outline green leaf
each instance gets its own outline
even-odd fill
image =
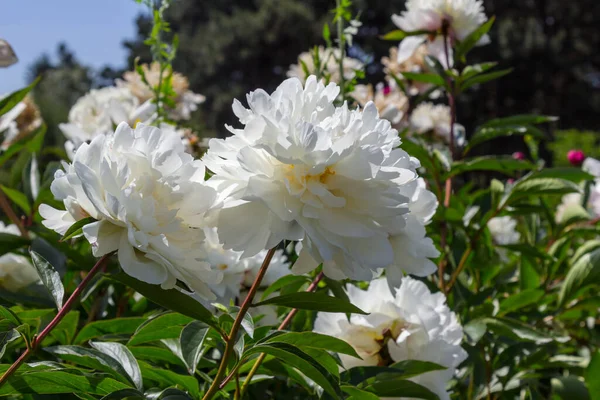
[[[16,235],[7,233],[0,233],[0,256],[10,252],[13,252],[20,248],[31,245],[31,240],[28,239],[21,236]]]
[[[473,86],[478,84],[482,84],[490,81],[498,79],[512,72],[513,68],[497,71],[481,74],[467,80],[460,85],[460,90],[463,91]]]
[[[3,306],[0,306],[0,316],[3,320],[7,320],[8,321],[16,327],[22,325],[23,323],[17,315],[11,310]]]
[[[420,82],[432,84],[436,86],[444,87],[446,84],[446,82],[442,76],[436,74],[428,73],[421,73],[403,72],[402,75],[405,79]]]
[[[481,25],[456,45],[455,50],[455,58],[460,60],[464,60],[468,52],[480,41],[482,37],[488,33],[495,21],[495,17],[493,15],[491,18]]]
[[[460,77],[461,80],[466,80],[472,77],[482,73],[486,71],[495,67],[499,63],[495,62],[485,62],[480,64],[468,65],[462,70]]]
[[[341,390],[346,393],[350,395],[346,400],[379,400],[380,398],[374,394],[351,386],[341,386]]]
[[[553,378],[551,380],[552,391],[554,396],[551,398],[556,398],[555,396],[563,400],[591,400],[590,393],[583,382],[575,376],[561,376]]]
[[[484,156],[460,161],[453,162],[450,172],[445,176],[447,178],[456,176],[466,172],[475,171],[492,171],[499,172],[510,175],[516,171],[528,170],[532,169],[536,166],[528,161],[518,160],[511,157],[488,156]]]
[[[563,194],[581,192],[578,186],[572,182],[563,179],[555,178],[539,178],[531,177],[517,183],[512,189],[511,198],[513,200],[523,197],[537,195],[561,195]]]
[[[522,255],[520,262],[519,277],[519,282],[521,290],[536,288],[540,287],[541,278],[536,268],[537,262],[533,259],[526,255]]]
[[[500,302],[499,315],[503,315],[511,312],[516,311],[527,306],[537,303],[545,294],[544,290],[540,289],[529,289],[516,293]]]
[[[360,358],[353,347],[344,341],[331,336],[312,332],[292,332],[286,333],[276,332],[261,343],[276,343],[274,342],[287,343],[293,345],[299,348],[310,348],[321,349],[343,354],[349,355],[356,358]]]
[[[97,350],[114,359],[120,364],[127,373],[127,374],[138,390],[143,390],[143,386],[142,377],[138,363],[136,359],[126,346],[120,343],[114,342],[91,342],[90,345]]]
[[[134,334],[130,339],[128,343],[130,345],[138,345],[144,343],[166,339],[179,338],[184,325],[185,325],[193,321],[193,318],[177,313],[167,312],[148,320],[138,328]]]
[[[266,289],[261,296],[261,300],[263,300],[276,291],[290,285],[296,285],[302,283],[309,283],[310,279],[306,276],[302,275],[287,275],[282,277],[277,280]]]
[[[532,178],[558,178],[578,183],[582,181],[591,181],[595,179],[595,177],[579,168],[566,167],[558,168],[545,168],[532,174]]]
[[[430,32],[426,31],[412,31],[410,32],[397,29],[387,33],[382,36],[382,40],[391,41],[399,41],[409,36],[424,35],[428,34]]]
[[[18,141],[13,143],[8,149],[0,154],[0,167],[2,165],[16,154],[22,150],[25,149],[32,153],[34,152],[36,153],[40,151],[47,128],[45,124],[42,125],[26,137]]]
[[[100,400],[116,400],[129,399],[127,400],[136,399],[145,399],[144,394],[139,391],[135,389],[121,389],[107,395],[101,398]]]
[[[498,247],[506,249],[511,251],[520,253],[524,255],[547,260],[553,260],[554,258],[549,254],[537,248],[527,244],[508,244],[506,245],[495,245]]]
[[[10,330],[2,332],[0,332],[0,358],[2,358],[6,349],[7,345],[11,342],[21,337],[21,336],[18,331],[14,329],[10,329]]]
[[[592,356],[590,361],[585,371],[585,382],[591,396],[591,400],[600,400],[600,351],[596,351]]]
[[[162,364],[164,363],[171,364],[183,367],[185,366],[181,359],[172,353],[174,352],[161,347],[149,346],[128,346],[129,349],[136,358],[145,360],[150,361],[156,364]]]
[[[85,325],[78,334],[74,340],[74,343],[81,343],[107,335],[116,335],[120,334],[129,335],[135,332],[136,329],[143,323],[147,321],[147,318],[137,317],[132,317],[128,318],[121,318],[96,321]]]
[[[554,341],[563,342],[566,340],[570,340],[570,338],[559,338],[555,337],[550,334],[543,332],[537,330],[528,325],[516,320],[507,318],[499,318],[485,318],[481,320],[486,323],[489,330],[513,339],[520,341],[526,341],[533,342],[537,344],[546,344]]]
[[[16,106],[20,102],[24,99],[27,94],[37,85],[41,78],[39,75],[31,84],[24,88],[16,91],[1,99],[0,102],[0,116],[5,114]]]
[[[596,249],[579,257],[575,262],[568,272],[565,278],[559,293],[558,303],[559,307],[564,306],[566,302],[572,300],[579,290],[592,283],[595,283],[600,275],[600,249]]]
[[[242,320],[241,325],[245,332],[252,338],[254,335],[254,327],[255,329],[254,321],[250,313],[245,313]],[[240,308],[236,306],[230,307],[228,311],[234,321],[237,318]]]
[[[405,360],[398,362],[394,363],[389,367],[394,369],[394,374],[399,373],[405,379],[420,375],[428,372],[441,370],[445,370],[448,368],[432,362],[413,360]]]
[[[67,345],[53,346],[44,348],[45,351],[65,361],[70,362],[99,371],[107,372],[121,382],[136,384],[131,379],[128,373],[120,363],[109,355],[102,352],[96,349],[79,346]]]
[[[67,240],[83,234],[82,228],[86,225],[91,223],[96,222],[96,219],[92,217],[87,217],[79,220],[69,227],[68,229],[60,240],[61,241],[65,241]]]
[[[168,309],[175,311],[192,318],[199,320],[216,329],[221,332],[218,322],[210,311],[197,301],[191,297],[174,289],[164,290],[158,285],[153,285],[143,282],[131,277],[122,272],[118,274],[109,276],[112,279],[122,283],[132,288],[150,300]]]
[[[106,395],[121,389],[125,389],[130,387],[126,384],[100,374],[78,374],[74,372],[54,371],[44,371],[34,372],[18,373],[9,378],[6,384],[0,388],[0,396],[31,394],[68,394],[79,393],[97,395]]]
[[[192,376],[195,374],[197,366],[203,353],[203,345],[209,329],[207,325],[199,321],[193,321],[186,326],[181,332],[180,339],[180,344],[183,357],[189,372]]]
[[[380,397],[394,397],[411,398],[431,400],[439,400],[438,396],[425,387],[411,381],[400,379],[390,379],[385,381],[376,382],[366,387],[366,390]]]
[[[305,352],[287,343],[270,343],[258,345],[252,348],[247,352],[246,356],[263,353],[269,354],[298,369],[305,375],[319,385],[328,393],[336,398],[342,397],[336,378],[313,358]]]
[[[522,136],[527,134],[531,134],[537,137],[544,138],[544,134],[537,129],[524,125],[507,125],[509,126],[493,127],[480,127],[469,140],[466,147],[465,146],[464,154],[468,153],[473,147],[491,140],[501,137]]]
[[[0,185],[0,189],[6,196],[10,200],[20,208],[27,216],[31,215],[31,207],[28,200],[26,195],[15,189],[9,188],[3,185]]]
[[[336,297],[329,296],[323,293],[298,292],[275,297],[265,300],[253,305],[254,306],[269,305],[276,305],[291,308],[307,310],[330,312],[362,314],[364,315],[368,314],[352,304]]]
[[[195,377],[185,375],[181,375],[171,371],[154,367],[143,361],[139,361],[139,364],[144,380],[155,382],[160,385],[161,388],[166,388],[175,385],[179,386],[187,390],[191,394],[193,398],[200,398],[200,391],[198,382]]]
[[[59,323],[51,332],[50,335],[61,344],[71,344],[76,332],[79,321],[79,311],[70,311]]]
[[[506,117],[493,119],[488,121],[481,126],[486,127],[503,127],[517,125],[533,125],[557,121],[559,117],[551,116],[547,116],[531,114],[522,114]]]
[[[53,298],[59,310],[62,308],[64,296],[64,288],[59,274],[49,262],[40,255],[34,251],[30,250],[30,254],[34,265],[43,284],[48,290]]]

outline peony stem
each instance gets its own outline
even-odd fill
[[[339,67],[340,81],[339,83],[342,102],[345,100],[345,89],[344,68],[343,64],[345,56],[345,44],[343,30],[343,19],[339,12],[341,5],[340,0],[336,0],[336,4],[338,13],[337,20],[337,33],[339,44],[340,54]]]
[[[51,322],[46,326],[40,334],[35,337],[31,344],[1,377],[0,380],[0,387],[5,384],[9,377],[15,373],[21,365],[29,356],[42,342],[46,337],[61,321],[71,309],[89,283],[96,274],[103,269],[105,265],[112,253],[109,253],[100,258],[84,279],[79,284]]]
[[[239,330],[241,326],[243,319],[249,308],[271,261],[276,251],[276,247],[269,250],[253,283],[245,299],[240,308],[230,331],[223,356],[217,373],[210,387],[201,400],[210,400],[220,389],[220,382],[225,375],[227,368],[229,359],[233,352]]]
[[[18,217],[12,208],[10,203],[3,190],[0,187],[0,207],[9,219],[13,223],[17,226],[22,237],[29,238],[29,235],[23,224],[22,220]]]
[[[256,373],[259,367],[264,360],[267,354],[261,353],[254,365],[248,374],[242,386],[241,393],[241,398],[242,398],[249,385],[252,378]],[[294,317],[297,313],[299,309],[292,309],[288,314],[284,320],[280,325],[277,330],[280,331],[286,328],[291,322]],[[320,272],[311,283],[305,292],[313,292],[317,287],[319,283],[323,278],[324,276],[323,272]],[[227,382],[232,378],[230,376],[222,385],[223,388]]]
[[[447,92],[450,111],[449,144],[451,159],[452,161],[456,159],[455,150],[454,126],[456,121],[456,107],[454,90],[452,81],[448,76],[447,80],[448,88]],[[452,190],[452,177],[447,177],[445,184],[444,209],[449,209]],[[438,272],[439,287],[442,291],[446,291],[444,280],[444,272],[446,265],[446,255],[440,261]],[[446,64],[446,68],[450,70],[450,59],[448,43],[447,27],[444,31],[443,41],[444,39],[444,51]],[[442,251],[445,252],[447,242],[448,228],[447,224],[445,222],[442,227],[441,236],[441,243]]]

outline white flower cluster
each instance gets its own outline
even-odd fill
[[[428,102],[423,102],[416,107],[412,112],[410,118],[410,133],[420,135],[431,134],[434,141],[441,141],[447,145],[450,141],[451,112],[448,106],[441,104],[435,104]],[[454,140],[455,146],[462,146],[465,142],[464,127],[456,122],[454,125]]]
[[[160,284],[165,288],[174,288],[178,279],[206,298],[214,297],[207,285],[217,283],[222,279],[222,272],[212,269],[208,263],[196,261],[200,258],[207,213],[215,206],[217,193],[204,183],[205,169],[203,163],[186,153],[179,137],[173,132],[138,124],[135,130],[122,122],[114,134],[95,136],[90,144],[84,143],[76,152],[72,164],[64,165],[65,171],[57,171],[51,189],[55,197],[64,203],[66,210],[62,212],[44,204],[39,209],[45,226],[62,234],[76,221],[90,216],[98,220],[83,227],[83,234],[92,245],[94,255],[99,256],[118,250],[119,261],[125,272],[138,279],[153,284]]]
[[[432,294],[424,283],[406,276],[398,289],[394,289],[395,295],[388,288],[388,283],[383,279],[373,280],[365,292],[349,284],[346,289],[350,301],[369,315],[352,314],[349,319],[342,313],[318,313],[314,327],[316,332],[337,337],[352,345],[362,360],[342,354],[338,354],[343,365],[346,369],[358,366],[384,366],[396,362],[407,360],[416,360],[432,362],[448,368],[444,370],[432,371],[410,379],[426,387],[444,400],[451,399],[445,387],[460,363],[466,359],[467,355],[460,345],[463,337],[463,330],[455,315],[447,306],[445,296],[441,293]]]
[[[252,284],[267,254],[267,250],[263,250],[254,256],[248,257],[242,257],[242,252],[238,252],[224,249],[218,238],[218,231],[214,228],[207,228],[205,231],[205,239],[201,249],[202,253],[200,259],[210,264],[216,270],[223,272],[223,279],[220,283],[211,285],[211,288],[221,303],[228,304],[231,300],[240,299],[245,288],[249,288]],[[274,255],[270,263],[266,273],[262,281],[262,286],[269,286],[283,276],[289,274],[289,264],[284,255],[282,250],[277,250]]]
[[[495,217],[490,219],[487,224],[489,230],[495,243],[499,245],[508,245],[518,243],[520,238],[520,233],[516,229],[517,225],[517,221],[513,218],[509,216],[504,216],[500,217]]]
[[[39,281],[39,277],[35,269],[28,258],[21,255],[9,253],[0,256],[0,287],[11,292],[15,292],[21,289]],[[0,221],[0,233],[19,236],[20,232],[16,225],[6,225]]]
[[[342,57],[339,48],[326,48],[320,45],[317,49],[317,54],[319,62],[318,66],[315,64],[314,51],[303,52],[298,57],[298,63],[290,66],[287,76],[299,78],[303,83],[307,80],[309,76],[314,75],[320,72],[323,77],[328,78],[329,82],[340,83],[341,81],[340,69],[338,60]],[[353,79],[356,75],[356,71],[363,69],[363,64],[359,60],[346,56],[343,60],[343,76],[346,81]]]
[[[335,279],[371,280],[379,269],[386,269],[391,277],[401,277],[403,270],[426,276],[436,267],[429,259],[439,254],[430,239],[426,238],[424,225],[438,206],[434,195],[418,184],[416,170],[420,163],[401,149],[397,131],[391,128],[389,121],[380,119],[374,103],[368,103],[363,110],[351,110],[345,105],[336,108],[333,103],[340,90],[335,84],[324,85],[311,75],[304,87],[298,79],[292,78],[285,81],[270,95],[260,89],[246,96],[250,109],[244,108],[238,101],[234,101],[234,112],[245,128],[229,130],[235,135],[224,140],[213,139],[204,158],[207,167],[215,173],[208,183],[224,195],[224,206],[218,217],[219,236],[226,247],[252,255],[263,249],[272,247],[283,240],[303,240],[304,246],[294,267],[295,272],[308,272],[322,263],[325,274]],[[414,263],[407,265],[406,248],[410,250]]]
[[[97,135],[107,135],[113,132],[116,126],[123,121],[133,127],[138,123],[150,124],[157,119],[156,106],[153,102],[153,91],[142,80],[141,76],[136,72],[126,72],[123,80],[117,80],[116,85],[98,89],[93,89],[78,100],[69,112],[68,123],[61,123],[59,127],[67,139],[65,147],[70,158],[82,143],[90,142]],[[196,110],[198,105],[204,101],[204,97],[187,90],[187,79],[179,74],[173,73],[173,85],[176,96],[175,101],[176,108],[170,111],[169,118],[178,121],[189,119],[192,112]],[[159,79],[158,65],[154,64],[150,67],[144,65],[145,77],[150,85],[158,85]],[[186,142],[185,129],[177,129],[174,125],[162,123],[160,128],[174,131]]]
[[[486,21],[487,17],[484,12],[482,0],[407,0],[406,9],[401,15],[393,15],[392,20],[401,30],[408,32],[417,32],[422,31],[426,33],[409,36],[402,40],[398,48],[397,62],[402,63],[409,59],[421,45],[425,44],[429,54],[435,57],[447,68],[453,64],[452,48],[453,44],[464,39]],[[487,44],[489,40],[488,36],[483,36],[477,45]],[[446,60],[446,48],[448,52],[449,66]],[[444,34],[448,40],[444,45]]]

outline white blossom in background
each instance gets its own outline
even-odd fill
[[[387,82],[394,82],[394,78],[402,80],[407,93],[413,96],[426,92],[434,86],[428,83],[407,80],[402,74],[406,72],[419,73],[426,72],[425,56],[427,55],[427,47],[421,44],[408,59],[398,62],[398,47],[391,47],[389,50],[389,56],[385,56],[381,58],[381,62],[384,67]],[[437,98],[441,95],[440,90],[435,90],[430,92],[428,97],[432,99]]]
[[[73,163],[64,165],[65,171],[57,170],[51,189],[56,199],[63,201],[66,211],[57,210],[47,205],[41,205],[39,210],[45,226],[63,235],[75,221],[91,216],[98,221],[83,226],[83,234],[92,246],[93,254],[98,257],[117,250],[120,264],[124,271],[136,279],[152,284],[161,284],[163,288],[173,288],[179,279],[204,298],[215,298],[208,286],[221,280],[222,272],[213,270],[208,262],[199,262],[204,235],[203,229],[207,226],[207,213],[215,206],[216,192],[204,183],[205,165],[186,153],[179,137],[173,132],[138,124],[134,131],[125,123],[120,123],[114,134],[95,136],[89,144],[83,143],[75,154]]]
[[[330,82],[338,83],[341,82],[340,75],[340,69],[338,60],[342,57],[339,48],[326,48],[320,45],[318,48],[318,57],[320,62],[322,75],[329,78]],[[291,65],[287,75],[289,77],[295,77],[299,79],[303,82],[307,80],[309,76],[317,73],[317,67],[313,60],[314,50],[301,53],[298,57],[298,63]],[[343,75],[345,80],[348,81],[354,78],[357,70],[362,70],[364,66],[359,60],[349,57],[344,57],[343,62]]]
[[[427,102],[423,102],[416,107],[411,114],[410,119],[410,128],[412,133],[420,135],[433,134],[434,139],[442,140],[446,144],[450,143],[450,132],[451,118],[450,107],[442,104],[435,104]],[[464,137],[464,127],[456,122],[454,125],[454,137],[455,145],[459,146],[463,146],[465,142]]]
[[[516,229],[517,225],[517,221],[513,218],[509,216],[504,216],[500,217],[495,217],[490,219],[487,224],[489,230],[495,243],[501,245],[509,245],[518,243],[520,239],[520,233]]]
[[[249,109],[244,108],[239,101],[234,101],[233,108],[244,129],[230,129],[234,136],[223,140],[213,138],[203,160],[215,175],[207,182],[221,193],[225,203],[218,217],[219,236],[226,248],[244,252],[244,256],[250,256],[264,249],[273,247],[283,240],[303,240],[303,247],[293,268],[296,273],[303,273],[313,269],[322,261],[324,273],[334,279],[370,280],[380,268],[397,268],[395,251],[403,251],[405,247],[395,248],[390,238],[401,235],[406,240],[425,241],[423,226],[414,229],[409,219],[411,212],[410,201],[416,190],[418,161],[399,148],[400,142],[397,131],[391,128],[390,122],[380,118],[372,101],[361,110],[351,110],[345,105],[336,108],[333,103],[339,92],[339,87],[332,83],[326,86],[311,75],[304,86],[295,78],[284,81],[271,96],[261,89],[247,95]],[[415,271],[424,276],[426,271]]]
[[[93,89],[77,101],[70,110],[67,123],[58,124],[60,129],[68,140],[65,146],[69,157],[82,144],[90,141],[99,135],[107,135],[112,133],[118,124],[125,122],[133,126],[138,122],[145,122],[151,119],[155,112],[155,106],[148,101],[140,105],[138,100],[128,88],[105,87],[100,89]]]
[[[409,379],[436,393],[441,400],[449,400],[450,396],[446,389],[447,384],[454,374],[455,370],[468,355],[461,347],[463,330],[455,314],[447,307],[445,296],[441,293],[431,293],[425,284],[406,276],[399,288],[392,293],[388,288],[388,284],[384,278],[372,281],[368,289],[363,290],[351,285],[345,286],[350,302],[369,314],[365,315],[352,314],[349,320],[344,313],[330,313],[318,312],[313,331],[339,338],[353,346],[362,360],[339,353],[343,367],[347,369],[357,366],[384,366],[404,360],[418,360],[436,363],[448,369],[428,372]]]
[[[39,277],[36,270],[28,258],[17,254],[7,253],[0,256],[0,287],[11,292],[15,292],[21,289],[39,281]],[[0,221],[0,233],[20,236],[19,230],[15,224],[7,225]]]
[[[391,122],[394,126],[400,124],[409,108],[409,101],[405,94],[395,85],[387,85],[380,83],[374,89],[372,85],[356,85],[350,96],[356,100],[360,106],[364,107],[368,102],[372,101],[375,105],[381,118],[385,119]]]
[[[189,82],[187,78],[180,73],[174,72],[172,75],[172,87],[175,94],[174,102],[176,107],[168,112],[170,118],[176,121],[185,120],[189,120],[192,112],[198,110],[198,105],[203,103],[206,99],[203,95],[192,92],[189,88]],[[154,98],[155,94],[152,89],[158,86],[160,79],[160,63],[154,62],[149,66],[146,64],[141,65],[145,77],[148,84],[144,83],[140,74],[136,71],[129,71],[124,73],[123,80],[116,80],[117,86],[129,89],[134,96],[136,96],[140,103],[143,103]],[[163,74],[163,80],[169,74],[165,71]]]
[[[447,45],[449,54],[450,66],[452,65],[452,48],[456,41],[462,41],[488,19],[484,12],[482,0],[407,0],[406,5],[406,10],[399,15],[393,15],[392,20],[400,29],[406,32],[425,31],[430,33],[410,36],[403,39],[399,46],[397,62],[401,63],[409,59],[422,44],[426,45],[429,54],[435,57],[447,68],[444,46],[444,39],[442,28],[446,25],[448,41]],[[489,43],[489,38],[486,34],[479,40],[478,45],[483,45]]]
[[[18,103],[10,110],[6,113],[0,116],[0,134],[2,138],[0,149],[5,150],[13,143],[27,136],[42,125],[41,115],[39,109],[29,94],[22,101]],[[0,98],[4,98],[6,96],[1,96]]]
[[[223,280],[216,284],[211,285],[212,290],[222,304],[226,304],[235,299],[243,300],[244,295],[243,290],[251,286],[267,254],[267,250],[263,250],[251,257],[242,257],[242,252],[224,249],[219,240],[217,230],[213,228],[205,228],[205,240],[201,248],[202,253],[199,259],[210,264],[213,269],[220,271],[223,275]],[[277,250],[274,255],[263,279],[260,285],[267,287],[283,276],[290,274],[289,264],[282,250]]]

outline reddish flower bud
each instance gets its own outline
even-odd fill
[[[514,152],[512,155],[513,158],[517,160],[524,160],[526,159],[526,155],[522,152]]]
[[[567,158],[570,164],[574,166],[581,166],[583,162],[585,159],[585,154],[580,150],[570,150],[567,154]]]
[[[383,89],[383,94],[386,96],[390,94],[391,92],[391,88],[389,86],[385,86]]]

